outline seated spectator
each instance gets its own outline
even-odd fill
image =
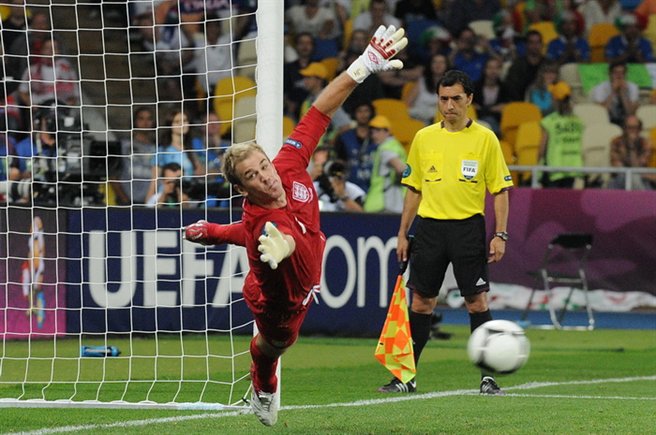
[[[415,47],[410,47],[410,53],[416,58],[424,64],[428,63],[433,56],[439,54],[447,57],[448,58],[452,50],[451,47],[451,35],[443,26],[431,26],[423,31],[420,37],[420,44],[415,44]]]
[[[409,83],[413,82],[420,78],[422,74],[423,68],[421,64],[416,63],[415,59],[409,57],[407,50],[403,50],[394,57],[402,61],[405,66],[399,70],[395,70],[384,71],[377,74],[379,78],[383,88],[385,98],[401,99],[404,86]]]
[[[450,6],[447,6],[449,10],[447,17],[444,22],[451,34],[456,35],[462,32],[468,26],[470,22],[478,20],[492,20],[495,15],[501,8],[499,0],[460,0],[456,1],[448,2]]]
[[[152,163],[156,152],[155,137],[155,126],[154,115],[151,108],[143,106],[136,109],[133,115],[133,125],[131,138],[126,139],[121,142],[122,149],[121,162],[121,172],[117,174],[109,174],[110,183],[115,195],[117,205],[145,204],[149,198],[147,194],[152,182]]]
[[[159,179],[157,192],[150,196],[146,204],[149,207],[170,207],[189,206],[189,198],[184,192],[182,186],[182,170],[179,164],[174,162],[169,162],[162,167]]]
[[[371,103],[367,101],[363,101],[354,108],[352,116],[356,124],[354,127],[337,136],[334,145],[334,152],[336,157],[345,162],[349,171],[347,180],[357,185],[366,192],[369,187],[373,162],[373,154],[376,149],[376,145],[371,141],[369,123],[374,115],[374,109]]]
[[[403,26],[407,29],[409,24],[414,21],[423,20],[432,20],[437,21],[437,17],[434,4],[432,0],[400,0],[396,2],[394,10],[394,16],[400,20]]]
[[[311,34],[315,41],[315,60],[320,60],[326,57],[333,57],[338,55],[338,41],[339,31],[338,20],[333,9],[328,7],[321,7],[318,0],[307,0],[301,4],[295,5],[286,10],[285,15],[285,21],[291,34],[306,33]]]
[[[547,61],[541,65],[534,83],[527,89],[526,96],[526,101],[530,102],[538,106],[543,116],[546,116],[555,110],[555,102],[552,94],[550,90],[551,86],[558,82],[559,74],[559,67],[557,63],[552,61]]]
[[[347,176],[348,172],[345,163],[339,160],[328,160],[323,165],[321,174],[317,178],[314,183],[315,188],[319,199],[319,206],[321,211],[339,211],[362,212],[365,195],[365,191],[355,184],[347,181]]]
[[[542,52],[543,45],[541,33],[534,31],[528,31],[526,37],[526,54],[517,58],[511,65],[506,75],[505,79],[506,87],[509,91],[510,101],[524,101],[526,90],[535,80],[539,69],[544,60]]]
[[[558,27],[559,33],[559,37],[549,42],[546,55],[547,59],[555,61],[560,65],[567,63],[582,63],[590,61],[590,46],[585,38],[580,37],[581,31],[578,27],[577,21],[575,15],[570,11],[563,11],[560,17],[560,22]]]
[[[368,11],[360,13],[353,21],[353,30],[365,30],[369,35],[373,35],[377,28],[381,25],[389,26],[393,25],[397,28],[401,28],[401,21],[392,15],[388,9],[387,1],[383,0],[370,0]]]
[[[571,88],[566,82],[560,82],[551,88],[556,103],[556,110],[541,120],[543,134],[539,150],[539,157],[545,166],[552,167],[583,167],[582,149],[581,151],[584,126],[583,121],[573,113],[571,99]],[[543,172],[542,185],[546,188],[572,188],[576,179],[581,174],[574,172]]]
[[[450,63],[454,69],[460,70],[466,73],[474,83],[481,79],[486,61],[489,57],[489,46],[486,39],[476,35],[473,30],[469,28],[464,28],[458,36],[456,43],[456,49],[450,54]]]
[[[653,153],[652,145],[649,140],[641,135],[642,123],[638,117],[634,115],[628,115],[625,120],[622,135],[612,139],[611,144],[610,162],[612,167],[628,167],[632,168],[641,167],[648,167]],[[656,180],[653,175],[645,174],[633,174],[631,181],[631,190],[650,190],[654,188]],[[626,175],[623,173],[617,173],[612,175],[608,187],[615,189],[625,189]]]
[[[9,167],[11,156],[15,153],[14,149],[16,142],[12,135],[4,128],[4,118],[0,116],[0,182],[7,181],[10,177],[10,167]],[[6,198],[4,193],[0,192],[0,202],[5,202]]]
[[[149,198],[156,193],[157,185],[157,178],[161,173],[161,168],[168,163],[175,162],[181,167],[183,180],[191,181],[194,175],[203,175],[203,168],[200,164],[191,146],[191,140],[189,119],[185,112],[181,111],[173,111],[168,116],[164,126],[156,153],[151,163],[151,184],[148,191],[147,196]]]
[[[495,33],[495,37],[489,41],[491,55],[498,57],[504,62],[511,62],[520,56],[524,56],[526,49],[525,41],[515,30],[512,15],[507,9],[502,9],[493,17],[493,28]]]
[[[602,105],[608,110],[610,121],[620,126],[624,126],[624,120],[627,115],[635,114],[637,108],[639,104],[639,87],[626,79],[627,69],[627,65],[622,62],[610,63],[608,68],[609,74],[609,80],[603,82],[594,87],[590,93],[592,101]]]
[[[616,19],[620,17],[622,13],[622,8],[618,0],[589,0],[582,3],[578,8],[579,13],[581,14],[584,20],[587,34],[590,30],[595,24],[604,23],[614,23]]]
[[[222,34],[222,22],[212,16],[208,16],[205,22],[205,26],[204,33],[198,32],[193,35],[193,39],[194,49],[192,50],[193,58],[189,61],[194,64],[190,71],[194,71],[198,75],[196,81],[206,95],[212,95],[217,82],[225,77],[230,77],[232,73],[232,48],[230,34]]]
[[[44,40],[41,48],[41,52],[30,65],[28,70],[24,72],[18,89],[20,102],[26,106],[38,106],[50,101],[61,101],[68,105],[75,106],[79,105],[80,92],[78,75],[73,66],[68,60],[60,56],[60,45],[57,39]]]
[[[373,118],[370,123],[372,140],[377,147],[373,157],[373,163],[371,181],[364,206],[365,212],[382,212],[401,213],[403,208],[405,189],[401,184],[402,175],[406,167],[407,154],[402,144],[392,135],[390,121],[384,116],[380,115]]]
[[[477,113],[478,119],[487,123],[497,136],[501,136],[500,125],[501,113],[505,105],[509,100],[508,92],[501,80],[501,75],[502,65],[500,60],[496,58],[489,58],[486,63],[483,76],[479,81],[475,83],[473,103]]]
[[[300,72],[310,64],[314,50],[314,40],[311,34],[307,33],[298,33],[294,39],[294,47],[297,57],[294,61],[290,62],[284,64],[284,84],[285,114],[296,120],[299,120],[299,112],[301,104],[307,96],[308,92],[304,84],[304,79]]]
[[[635,15],[629,14],[624,14],[618,20],[618,24],[621,34],[610,38],[605,48],[605,54],[606,60],[610,63],[624,62],[625,63],[637,63],[654,62],[653,49],[650,41],[642,36]]]
[[[449,69],[448,60],[444,55],[438,54],[433,55],[428,65],[424,69],[422,77],[415,81],[415,84],[405,97],[404,101],[409,108],[410,117],[421,120],[427,125],[432,123],[437,112],[437,84],[447,70]]]

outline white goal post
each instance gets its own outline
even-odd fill
[[[242,409],[249,390],[249,344],[254,325],[240,293],[248,264],[245,249],[227,246],[205,247],[182,241],[180,228],[201,218],[224,223],[239,219],[239,199],[217,170],[221,152],[233,142],[256,139],[272,157],[282,144],[283,92],[283,1],[230,0],[212,1],[65,1],[27,0],[22,5],[1,5],[4,78],[1,84],[6,97],[1,115],[6,131],[0,151],[0,372],[0,407],[66,407],[194,409]],[[167,156],[181,130],[180,172],[170,176]],[[144,127],[137,115],[142,112],[152,115],[154,125]],[[214,41],[206,30],[219,23],[222,35]],[[212,142],[212,131],[225,133],[222,142]],[[144,167],[157,166],[155,184]],[[177,196],[171,201],[166,190],[169,181]],[[193,173],[184,166],[190,153]],[[146,204],[152,186],[153,207]],[[21,13],[28,26],[17,26]],[[187,144],[186,134],[196,138]]]

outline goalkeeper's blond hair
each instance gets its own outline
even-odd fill
[[[254,141],[245,142],[234,144],[227,149],[222,158],[222,171],[227,180],[234,185],[243,185],[236,171],[236,166],[255,152],[260,152],[268,159],[267,155],[262,147]]]

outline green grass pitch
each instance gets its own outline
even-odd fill
[[[496,378],[509,395],[502,397],[484,397],[476,394],[479,376],[477,369],[468,362],[465,349],[469,331],[465,326],[444,325],[443,330],[456,333],[450,341],[429,341],[419,367],[417,394],[406,395],[381,395],[375,388],[389,380],[390,374],[373,358],[376,338],[359,339],[303,337],[283,358],[282,407],[277,425],[272,428],[263,427],[252,414],[236,411],[205,411],[49,408],[0,408],[0,432],[162,434],[222,433],[226,434],[274,433],[323,434],[540,433],[654,433],[654,410],[656,406],[656,330],[636,330],[554,331],[527,329],[532,348],[528,364],[517,373]],[[179,363],[164,360],[158,365],[150,361],[132,367],[132,379],[148,378],[157,373],[160,383],[146,382],[152,398],[166,398],[171,390],[180,391],[174,373],[182,373],[188,378],[202,377],[208,370],[213,375],[227,373],[224,361],[209,365],[189,357],[182,372]],[[106,375],[131,368],[109,358],[90,361],[81,369],[89,379],[104,366]],[[112,394],[114,390],[125,391],[124,384],[110,384],[102,389],[92,384],[81,388],[80,396]],[[161,338],[156,342],[161,354],[174,354],[181,349],[177,339]],[[0,397],[14,397],[22,387],[1,383]],[[248,366],[249,356],[245,353],[234,360],[239,372]],[[20,343],[6,342],[3,356],[19,352]],[[1,378],[10,375],[11,366],[5,358]],[[130,399],[141,400],[141,387],[128,394]],[[236,347],[244,349],[249,337],[238,337]],[[58,351],[68,353],[66,340],[59,340]],[[185,354],[194,354],[193,342],[185,343]],[[206,398],[223,393],[221,384],[217,386]],[[193,383],[189,390],[179,394],[198,395]],[[49,354],[51,345],[43,342],[44,349],[34,351]],[[216,337],[216,348],[227,345]],[[154,346],[145,340],[135,346]],[[33,370],[47,372],[47,368],[37,366]],[[68,363],[78,368],[73,357]],[[115,364],[109,371],[106,364]],[[246,379],[236,385],[248,384]]]

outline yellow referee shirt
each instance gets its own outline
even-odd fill
[[[448,132],[441,122],[426,127],[417,132],[412,143],[402,183],[421,192],[422,196],[417,215],[425,218],[440,219],[465,219],[477,214],[484,214],[486,189],[494,195],[513,185],[510,173],[504,160],[498,139],[492,131],[471,120],[467,127],[458,132]]]

